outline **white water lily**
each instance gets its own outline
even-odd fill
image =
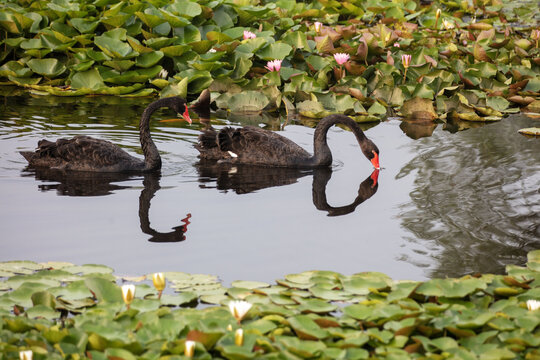
[[[160,273],[154,273],[152,277],[154,287],[159,291],[163,291],[166,285],[166,280],[163,274],[164,273],[158,272]]]
[[[193,357],[195,348],[195,341],[190,340],[186,340],[185,342],[185,346],[184,355],[189,358]]]
[[[25,351],[21,351],[19,352],[19,356],[20,360],[32,360],[33,356],[33,351],[31,350],[27,350]]]
[[[527,308],[531,311],[537,310],[540,309],[540,301],[536,300],[527,300],[526,305],[527,303]]]
[[[168,75],[168,71],[164,69],[163,69],[159,72],[158,76],[163,79],[166,79]]]
[[[231,313],[235,318],[239,323],[244,317],[245,316],[252,306],[252,304],[248,302],[244,301],[231,301],[229,304],[229,308]]]
[[[446,30],[450,30],[454,28],[455,26],[453,22],[451,21],[449,21],[445,19],[443,19],[443,26],[444,26]]]
[[[135,294],[135,285],[131,284],[127,284],[122,286],[121,291],[122,289],[122,297],[126,305],[129,307],[134,298]]]

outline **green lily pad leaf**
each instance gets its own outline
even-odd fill
[[[102,35],[94,37],[94,43],[106,54],[114,58],[125,58],[129,56],[135,56],[138,54],[133,52],[133,50],[130,45],[120,40],[109,37],[109,36]]]
[[[540,136],[540,128],[538,127],[532,127],[530,128],[523,128],[518,130],[519,133],[523,134],[536,136]]]
[[[333,312],[333,311],[337,310],[338,306],[334,304],[329,303],[326,301],[319,299],[300,299],[296,300],[299,302],[298,310],[304,313],[317,313],[321,314]]]
[[[89,278],[85,279],[85,283],[89,289],[95,296],[99,302],[122,302],[122,296],[120,288],[111,282],[107,280],[100,278],[94,277],[96,278]]]
[[[376,101],[370,106],[368,110],[368,114],[375,115],[385,115],[387,112],[387,110],[385,106]]]
[[[192,49],[193,50],[199,54],[204,54],[208,52],[216,42],[215,41],[207,40],[200,40],[202,41],[198,41],[189,43],[189,45]]]
[[[46,281],[38,282],[33,282],[29,281],[22,284],[15,290],[9,293],[9,299],[13,301],[12,305],[19,305],[25,307],[29,307],[33,305],[31,298],[32,294],[42,291],[46,290],[51,287],[51,284]]]
[[[183,27],[189,24],[190,22],[186,19],[182,17],[178,16],[175,15],[170,12],[163,9],[159,9],[164,18],[172,27],[176,28]]]
[[[65,72],[67,68],[61,63],[57,59],[50,58],[46,59],[31,59],[27,64],[33,72],[47,77],[55,77]]]
[[[272,321],[264,319],[257,319],[257,320],[250,322],[246,324],[243,324],[243,329],[247,331],[248,330],[250,330],[250,332],[255,332],[259,334],[257,335],[264,335],[277,328],[277,325]]]
[[[82,274],[91,274],[95,273],[104,274],[111,274],[114,270],[108,266],[95,264],[85,264],[87,265],[77,266],[78,265],[64,267],[63,270],[70,273],[75,274],[81,273]]]
[[[89,89],[96,90],[100,88],[105,86],[102,78],[98,70],[94,68],[95,69],[88,70],[84,72],[79,72],[74,75],[71,80],[71,87],[74,89]],[[75,273],[81,268],[73,265],[73,267],[67,267],[72,270],[65,270]],[[101,272],[101,270],[93,268],[90,270],[97,270],[93,272]]]
[[[293,328],[298,337],[303,340],[318,340],[323,339],[329,336],[328,331],[320,328],[320,326],[307,315],[299,315],[294,317],[288,318],[289,325]]]
[[[229,108],[231,112],[259,112],[263,110],[269,103],[268,98],[263,94],[257,91],[246,91],[239,94],[234,94],[229,100]]]
[[[66,286],[48,289],[55,297],[59,297],[67,301],[87,298],[93,296],[83,280],[79,280],[71,283]]]
[[[301,340],[296,337],[288,336],[275,336],[275,341],[282,345],[289,351],[294,354],[303,358],[313,358],[317,356],[322,351],[326,349],[326,345],[320,341],[311,341]]]
[[[166,56],[171,57],[177,57],[182,55],[187,51],[191,49],[192,48],[188,45],[173,45],[171,46],[163,47],[160,49]]]
[[[252,289],[261,288],[265,288],[270,286],[270,284],[264,282],[254,281],[250,281],[236,280],[238,281],[233,281],[230,286],[241,288]]]
[[[42,78],[28,78],[16,77],[9,75],[8,74],[8,79],[12,82],[18,85],[23,86],[27,85],[31,86],[36,85],[40,82]]]
[[[117,348],[107,348],[105,351],[105,355],[107,359],[114,359],[133,360],[137,360],[137,357],[134,355],[129,351],[125,349]]]
[[[300,31],[291,31],[286,34],[282,39],[283,42],[290,45],[295,48],[300,49],[304,49],[307,51],[311,51],[311,50],[308,44],[306,35],[304,32]]]
[[[177,295],[170,295],[164,294],[161,298],[161,302],[163,305],[170,306],[180,306],[188,304],[193,302],[197,300],[198,297],[196,293],[192,292],[183,292]]]
[[[505,99],[505,98],[498,96],[494,96],[492,97],[487,97],[486,100],[486,105],[491,108],[498,111],[503,111],[507,109],[510,105],[510,102]]]
[[[174,38],[160,37],[156,37],[158,38],[153,38],[145,40],[144,42],[150,47],[156,50],[159,50],[172,44],[175,40]]]
[[[95,63],[95,61],[91,60],[90,61],[86,61],[73,66],[72,69],[77,72],[83,72],[89,70]]]
[[[99,25],[99,21],[93,21],[82,18],[73,18],[69,20],[69,22],[72,26],[82,34],[89,33],[93,33],[98,25]]]
[[[257,52],[257,54],[261,59],[269,61],[277,59],[282,60],[290,54],[292,50],[291,46],[285,43],[281,42],[276,42],[268,46]]]
[[[3,77],[11,76],[18,77],[30,77],[33,73],[31,70],[19,62],[17,61],[9,61],[0,67],[0,76]]]
[[[132,16],[131,14],[117,14],[119,15],[109,16],[100,19],[100,22],[111,26],[117,28],[119,28],[125,24]]]
[[[173,13],[181,16],[186,18],[190,20],[194,17],[199,15],[203,12],[201,6],[197,3],[192,1],[186,0],[175,0],[169,7],[167,10]]]
[[[141,55],[137,57],[136,61],[136,65],[140,67],[147,68],[151,67],[155,65],[163,58],[164,54],[163,52],[159,51],[152,51],[154,52],[149,52]]]
[[[5,271],[10,272],[17,274],[30,274],[34,273],[34,271],[43,269],[43,265],[36,263],[32,261],[10,261],[6,262],[0,262],[0,269]]]
[[[486,289],[487,286],[485,280],[470,278],[465,278],[461,279],[433,279],[425,282],[418,287],[415,292],[422,295],[431,296],[458,297],[463,297],[479,290]]]
[[[50,307],[43,305],[37,305],[35,306],[30,308],[26,310],[26,313],[29,318],[42,318],[50,320],[60,318],[61,313],[58,311],[56,311]]]
[[[203,303],[210,304],[221,304],[226,301],[230,300],[230,299],[227,295],[219,294],[215,294],[211,295],[202,295],[199,300]]]
[[[224,42],[229,42],[233,40],[233,38],[223,33],[215,31],[211,31],[207,33],[206,36],[208,40],[214,41],[219,44],[226,43]]]
[[[165,22],[166,22],[166,20],[159,16],[147,13],[143,13],[143,12],[138,11],[134,13],[144,24],[150,28],[153,28]]]
[[[163,89],[160,94],[161,97],[177,96],[185,98],[187,97],[187,90],[189,79],[185,78],[180,81],[176,83],[172,83],[165,87]]]
[[[50,308],[55,308],[55,304],[56,304],[55,298],[50,292],[46,291],[42,291],[38,292],[35,292],[31,297],[32,302],[34,306],[41,305],[46,306]]]
[[[330,113],[324,108],[322,104],[316,101],[307,100],[297,104],[297,110],[300,115],[312,118],[322,118]]]
[[[107,61],[103,62],[103,65],[108,66],[120,72],[123,72],[129,70],[134,64],[135,66],[135,62],[130,60],[110,60],[112,61]]]
[[[41,38],[33,38],[35,39],[30,39],[22,41],[20,45],[21,48],[26,50],[33,49],[40,49],[44,47],[42,43]]]
[[[129,36],[127,36],[127,40],[131,47],[137,52],[141,54],[145,54],[154,51],[152,48],[146,47],[141,44],[136,38]]]
[[[396,300],[400,300],[409,297],[420,283],[418,282],[406,282],[402,281],[393,285],[391,293],[388,295],[387,300],[391,302]]]

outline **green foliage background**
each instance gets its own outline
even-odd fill
[[[173,95],[192,98],[208,87],[217,106],[234,112],[284,109],[317,118],[335,112],[347,113],[360,121],[377,120],[391,108],[401,111],[404,116],[429,118],[450,116],[471,121],[498,120],[506,113],[527,105],[538,108],[540,53],[535,32],[539,26],[540,13],[536,1],[516,2],[493,0],[436,1],[429,5],[410,0],[307,1],[209,0],[198,1],[182,0],[167,1],[57,0],[49,1],[3,0],[0,9],[0,81],[30,89],[33,93],[72,96],[99,94],[130,96]],[[279,73],[266,71],[266,62],[275,59],[284,60]],[[341,52],[352,57],[343,67],[338,66],[332,55]],[[412,55],[411,65],[406,72],[400,56]],[[256,33],[256,39],[243,40],[245,29]],[[313,26],[316,20],[324,25],[318,33]],[[241,100],[234,96],[239,93],[245,95]]]

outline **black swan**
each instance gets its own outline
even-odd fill
[[[20,152],[29,163],[29,167],[77,171],[106,172],[147,172],[161,169],[161,158],[155,144],[151,138],[149,125],[151,113],[162,107],[167,107],[182,115],[187,122],[191,123],[187,105],[185,100],[179,97],[168,97],[151,102],[143,113],[139,124],[140,136],[140,141],[144,155],[144,160],[133,157],[116,145],[108,141],[97,139],[87,136],[76,136],[70,139],[58,139],[55,143],[44,139],[38,142],[38,147],[34,152],[28,151]]]
[[[316,127],[314,135],[314,155],[312,156],[301,147],[292,141],[276,133],[256,127],[248,126],[240,128],[226,127],[218,131],[211,129],[205,130],[199,137],[199,141],[196,147],[200,153],[199,158],[204,159],[243,164],[283,167],[310,168],[330,166],[332,162],[332,157],[330,149],[327,143],[327,133],[329,128],[336,124],[342,124],[350,128],[356,137],[363,153],[372,163],[375,168],[379,170],[379,150],[375,144],[365,136],[363,132],[355,121],[345,115],[335,114],[323,118]]]

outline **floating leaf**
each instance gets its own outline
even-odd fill
[[[32,59],[27,63],[31,70],[35,73],[48,77],[55,77],[65,72],[66,71],[66,67],[56,59],[49,58],[47,59]]]
[[[538,127],[532,127],[530,128],[523,128],[518,130],[519,133],[523,134],[536,136],[540,136],[540,128]]]
[[[269,103],[268,98],[263,94],[257,91],[247,91],[240,94],[234,94],[229,100],[229,108],[231,112],[259,112],[263,110]]]

